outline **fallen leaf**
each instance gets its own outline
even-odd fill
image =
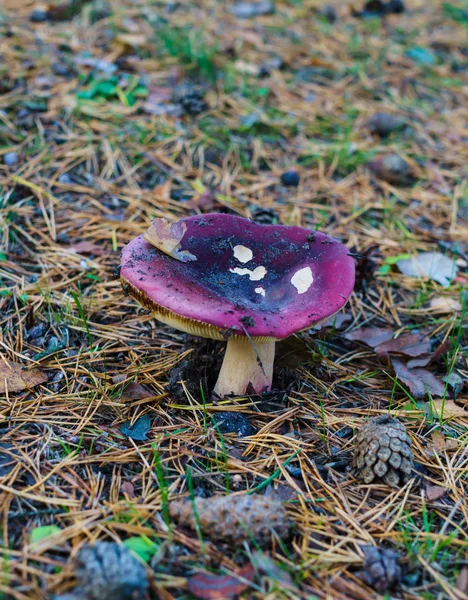
[[[368,327],[363,327],[361,328],[346,334],[343,337],[348,340],[355,341],[360,341],[373,348],[383,343],[392,339],[394,334],[393,330],[388,328]]]
[[[397,359],[392,359],[391,362],[398,380],[399,380],[408,388],[415,399],[422,399],[429,393],[431,397],[444,395],[445,387],[433,374],[426,370],[422,369],[408,369],[404,363]]]
[[[133,484],[129,481],[124,481],[121,486],[120,490],[122,494],[124,494],[128,495],[128,497],[132,499],[136,497]]]
[[[436,57],[430,49],[418,46],[415,46],[406,51],[405,55],[415,62],[422,65],[432,65],[436,64]]]
[[[115,41],[125,46],[128,46],[132,48],[136,48],[144,46],[148,43],[148,39],[146,35],[142,33],[121,33],[114,37]]]
[[[196,256],[185,250],[180,250],[182,240],[185,234],[187,227],[185,223],[179,221],[171,224],[165,218],[157,218],[152,223],[144,235],[145,240],[166,254],[184,263],[197,260]]]
[[[441,284],[442,286],[447,287],[450,285],[452,279],[456,277],[458,271],[458,267],[454,260],[438,252],[425,252],[409,259],[400,260],[396,264],[400,271],[407,276],[418,277],[427,277]]]
[[[149,561],[154,555],[158,551],[158,546],[151,540],[145,536],[134,536],[126,539],[123,543],[124,546],[133,552],[138,556],[145,562],[149,562]]]
[[[61,530],[58,526],[54,525],[48,525],[44,526],[40,526],[35,528],[31,530],[30,537],[30,541],[32,545],[36,544],[44,539],[49,538],[61,532]]]
[[[260,68],[258,65],[241,60],[237,60],[234,65],[236,69],[239,73],[249,75],[258,76],[260,72]]]
[[[314,331],[319,331],[325,328],[332,328],[336,330],[341,329],[344,325],[348,323],[353,319],[351,314],[340,311],[322,322],[318,323],[312,327]]]
[[[89,241],[82,241],[72,245],[68,249],[76,253],[89,254],[93,254],[97,256],[101,256],[107,253],[105,251],[101,246]]]
[[[426,487],[426,495],[428,500],[431,501],[435,501],[441,499],[445,494],[448,491],[447,488],[435,485],[427,484]]]
[[[68,1],[57,4],[54,3],[50,5],[47,10],[47,18],[51,21],[56,22],[60,22],[67,21],[72,19],[79,14],[84,6],[89,0],[68,0]]]
[[[461,406],[457,405],[453,400],[433,400],[430,406],[433,412],[439,417],[444,419],[448,419],[456,417],[463,417],[468,418],[468,411]]]
[[[380,355],[394,354],[402,354],[406,356],[416,357],[431,352],[431,342],[428,338],[418,333],[400,335],[399,337],[382,343],[375,347],[376,353]]]
[[[214,190],[207,189],[200,193],[199,193],[192,197],[189,203],[192,208],[197,209],[208,212],[214,207],[216,200],[216,196]]]
[[[289,586],[294,584],[289,573],[284,568],[280,566],[270,557],[266,554],[260,551],[255,551],[252,555],[253,566],[263,575],[279,583],[283,586]]]
[[[137,441],[144,441],[148,439],[147,434],[151,427],[151,418],[147,413],[137,419],[132,426],[130,420],[121,425],[120,430],[123,435]]]
[[[145,399],[150,398],[155,395],[144,386],[135,382],[131,382],[124,387],[120,396],[120,400],[124,401],[128,401]]]
[[[248,583],[239,579],[241,578],[249,582],[253,581],[254,569],[250,563],[239,570],[237,574],[227,575],[216,575],[205,573],[200,573],[193,576],[189,577],[187,581],[188,589],[195,597],[204,600],[215,600],[235,597],[249,587]]]
[[[425,453],[428,457],[432,457],[442,452],[447,451],[456,450],[458,447],[458,441],[452,438],[448,438],[438,431],[434,431],[431,435],[432,441],[426,448]]]
[[[42,383],[45,383],[48,379],[47,375],[39,369],[35,368],[28,369],[19,363],[15,363],[4,358],[0,357],[0,393],[11,392],[17,392],[34,387]]]
[[[461,305],[459,301],[455,299],[451,298],[441,297],[435,297],[430,302],[430,310],[434,312],[443,313],[447,313],[456,312],[461,310]]]
[[[459,396],[467,380],[463,378],[457,373],[453,372],[451,374],[444,377],[442,379],[447,385],[452,392],[451,396],[452,395],[455,399]]]
[[[462,592],[466,594],[468,593],[468,566],[463,566],[458,576],[455,587]]]

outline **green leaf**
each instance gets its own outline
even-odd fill
[[[422,47],[416,46],[411,48],[406,52],[406,56],[410,58],[415,62],[421,65],[435,65],[437,61],[435,56],[433,52],[429,49]]]
[[[2,252],[0,252],[0,261],[5,261],[7,260],[7,256],[6,253]]]
[[[411,254],[398,254],[400,255],[386,257],[384,261],[384,264],[391,265],[395,264],[401,260],[411,259]]]
[[[125,546],[139,556],[143,560],[147,562],[153,557],[159,547],[146,536],[139,536],[137,537],[131,537],[124,541],[124,546]]]
[[[31,544],[35,544],[42,540],[53,536],[61,532],[61,530],[58,526],[54,525],[47,526],[43,526],[37,527],[32,530],[30,534],[30,540]]]
[[[147,434],[151,427],[151,418],[147,413],[136,420],[132,426],[131,421],[127,421],[121,425],[120,430],[122,434],[137,441],[145,441],[147,438]]]

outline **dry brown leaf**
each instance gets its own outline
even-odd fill
[[[453,400],[434,400],[431,404],[432,411],[442,418],[445,419],[457,417],[463,417],[468,418],[468,411],[461,406],[457,405]]]
[[[368,327],[363,327],[344,335],[345,339],[353,341],[360,341],[373,348],[383,343],[392,339],[394,334],[393,330],[388,328]]]
[[[121,393],[120,400],[124,401],[128,401],[144,399],[153,397],[155,394],[153,393],[144,386],[136,382],[132,382],[125,386]]]
[[[126,494],[130,498],[135,498],[136,496],[133,484],[129,481],[124,481],[121,486],[120,490],[122,494]]]
[[[461,310],[461,305],[459,301],[455,299],[447,297],[435,297],[430,302],[430,310],[434,312],[441,313],[445,313],[456,312]]]
[[[0,358],[0,393],[11,392],[17,392],[34,387],[49,380],[44,372],[37,368],[27,369],[22,365],[8,360],[4,358]]]
[[[437,379],[432,373],[424,369],[408,369],[406,365],[401,361],[397,359],[392,359],[391,362],[397,377],[410,391],[415,399],[423,399],[428,392],[432,397],[437,396],[444,396],[445,388],[444,384]]]
[[[213,209],[216,202],[216,196],[214,190],[207,189],[200,193],[199,193],[192,197],[189,203],[192,208],[201,210],[203,212],[208,212]]]
[[[427,484],[426,489],[426,495],[428,500],[431,501],[435,501],[440,499],[445,495],[448,490],[444,487],[430,484]]]
[[[446,451],[455,450],[458,448],[458,441],[452,438],[448,438],[438,431],[434,431],[431,435],[432,441],[427,447],[425,452],[428,457],[432,457],[439,453]]]
[[[146,241],[166,254],[184,263],[197,260],[195,256],[188,251],[184,250],[180,250],[181,242],[185,234],[187,226],[182,222],[177,222],[170,224],[165,218],[157,218],[151,224],[144,235]]]
[[[378,355],[397,354],[402,354],[406,356],[416,357],[427,353],[431,351],[431,344],[429,338],[425,337],[418,333],[413,333],[411,334],[403,335],[397,338],[389,340],[378,345],[375,349]]]
[[[205,573],[200,573],[188,578],[187,583],[189,591],[197,598],[204,600],[218,600],[235,597],[249,587],[248,582],[240,581],[239,577],[244,580],[253,581],[254,569],[250,563],[238,571],[237,575],[216,575]]]
[[[105,250],[100,246],[92,242],[84,240],[85,241],[78,242],[69,247],[71,251],[83,254],[93,254],[99,256],[106,254]]]

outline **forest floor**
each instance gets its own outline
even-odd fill
[[[0,598],[45,599],[75,587],[75,560],[83,544],[97,540],[122,541],[145,560],[152,598],[232,597],[237,569],[246,576],[235,584],[242,598],[366,599],[383,597],[463,600],[468,597],[468,473],[467,320],[468,204],[466,170],[468,152],[467,7],[462,1],[406,0],[405,11],[388,14],[381,1],[323,4],[309,0],[285,0],[244,5],[214,0],[187,2],[131,0],[41,4],[25,0],[4,0],[0,9],[0,453],[1,560]],[[264,395],[219,401],[211,397],[225,343],[189,337],[157,322],[122,291],[117,272],[121,248],[158,216],[172,220],[202,212],[227,212],[260,220],[321,230],[343,242],[356,254],[357,282],[351,301],[332,323],[279,342],[273,391]],[[272,536],[264,547],[239,532],[239,541],[209,540],[208,532],[165,517],[173,499],[232,495],[233,504],[251,491],[283,501],[293,525],[291,537]],[[372,416],[395,415],[408,429],[416,462],[410,481],[396,488],[358,480],[351,461],[357,432]],[[384,570],[383,584],[364,558],[369,546],[375,546]],[[219,412],[236,414],[236,425],[219,424]],[[201,572],[232,578],[193,578]]]

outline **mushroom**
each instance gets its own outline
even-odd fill
[[[325,234],[294,226],[262,225],[241,217],[224,214],[207,214],[185,218],[169,226],[165,219],[156,219],[145,234],[133,239],[123,250],[121,260],[121,279],[124,289],[136,300],[151,311],[157,319],[181,331],[208,338],[227,341],[225,356],[214,391],[220,397],[244,394],[252,386],[256,393],[260,393],[271,388],[276,341],[308,328],[338,312],[350,298],[354,284],[354,262],[346,247]]]

